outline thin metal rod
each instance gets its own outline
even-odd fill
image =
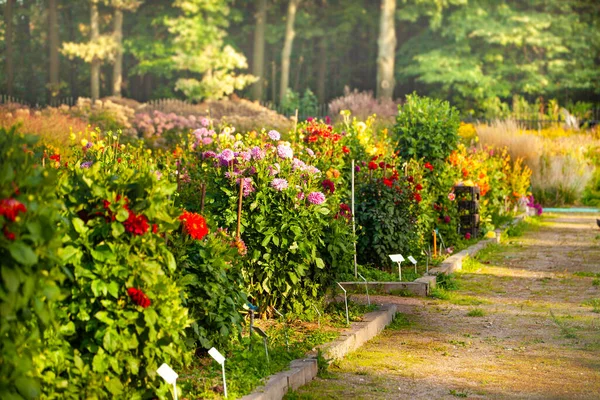
[[[222,366],[222,372],[224,388],[224,397],[226,398],[228,397],[227,392],[227,388],[225,372],[225,364],[224,366],[225,361],[223,361]]]
[[[339,282],[337,282],[338,286],[343,290],[344,294],[345,303],[346,315],[347,325],[349,325],[349,316],[347,298],[347,293],[345,289],[343,287]]]
[[[369,294],[368,291],[368,281],[360,274],[357,275],[361,276],[359,277],[365,281],[365,286],[367,299],[368,301],[368,305],[371,305],[370,300]]]
[[[353,236],[354,254],[354,271],[355,277],[356,279],[358,274],[357,269],[357,261],[356,240],[355,217],[355,161],[353,158],[352,162],[351,179],[351,204]]]

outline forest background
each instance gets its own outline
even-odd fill
[[[600,3],[593,1],[530,0],[524,1],[468,0],[257,0],[4,0],[0,1],[2,16],[0,23],[1,51],[0,94],[14,96],[31,105],[59,104],[83,97],[123,96],[143,102],[154,99],[179,98],[197,102],[233,94],[275,105],[306,102],[325,104],[344,94],[344,88],[373,92],[378,98],[402,98],[412,92],[449,100],[460,108],[464,116],[496,118],[516,94],[531,102],[554,99],[568,108],[580,102],[597,103],[600,95]]]

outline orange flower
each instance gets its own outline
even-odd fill
[[[201,215],[184,211],[182,215],[178,218],[183,222],[184,229],[193,239],[200,240],[209,233],[206,221]]]

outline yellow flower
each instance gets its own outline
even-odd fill
[[[80,142],[83,147],[85,147],[88,143],[89,142],[85,139],[82,139],[81,142]]]
[[[237,141],[241,141],[242,137],[243,136],[239,133],[238,132],[235,136],[235,137]]]
[[[97,136],[96,132],[93,132],[90,134],[91,138],[96,138]]]
[[[223,133],[227,135],[231,133],[231,129],[228,127],[227,127],[223,129]]]
[[[496,236],[496,232],[494,231],[488,231],[485,236],[487,238],[495,238]]]
[[[70,140],[73,142],[75,141],[76,137],[76,136],[72,131],[69,136]]]

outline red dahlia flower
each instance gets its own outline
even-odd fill
[[[470,238],[471,240],[471,235],[468,231],[465,235],[465,239],[469,240]]]
[[[183,222],[184,229],[193,239],[200,240],[210,232],[207,226],[206,221],[201,215],[184,211],[182,215],[178,218]]]
[[[60,163],[61,159],[61,158],[60,154],[55,154],[49,157],[52,160]]]
[[[414,183],[414,177],[412,176],[408,176],[407,179],[408,182],[413,183]]]
[[[19,212],[25,213],[27,210],[25,206],[21,203],[14,199],[10,198],[8,199],[4,199],[0,200],[0,214],[10,221],[14,222]]]
[[[151,305],[151,301],[146,294],[141,291],[141,290],[134,288],[128,288],[127,292],[129,296],[132,300],[133,302],[142,307],[145,308],[149,307]]]
[[[15,233],[8,231],[5,226],[3,231],[4,235],[8,240],[13,241],[17,238],[16,237]]]
[[[434,168],[432,164],[428,162],[426,162],[424,166],[425,168],[431,170],[429,171],[433,171]]]
[[[375,161],[370,161],[372,162],[369,162],[368,167],[371,170],[376,170],[378,167],[377,163],[373,162]]]
[[[422,199],[422,198],[420,194],[419,193],[415,193],[414,196],[415,201],[418,203],[423,200]]]
[[[128,209],[129,215],[127,220],[123,224],[127,232],[131,233],[134,235],[141,235],[145,234],[148,230],[149,226],[147,218],[143,215],[137,215],[132,211]]]
[[[423,189],[423,186],[420,184],[418,184],[415,186],[415,190],[419,191]]]
[[[350,153],[350,149],[346,146],[344,146],[343,145],[342,150],[345,154],[349,154]]]
[[[330,192],[332,195],[335,191],[335,186],[333,182],[331,180],[327,179],[323,181],[322,184],[324,190]]]
[[[391,188],[393,185],[393,181],[387,178],[384,178],[383,180],[383,184]]]
[[[446,216],[448,215],[444,216],[444,221],[446,224],[450,223],[451,219],[450,216]]]

